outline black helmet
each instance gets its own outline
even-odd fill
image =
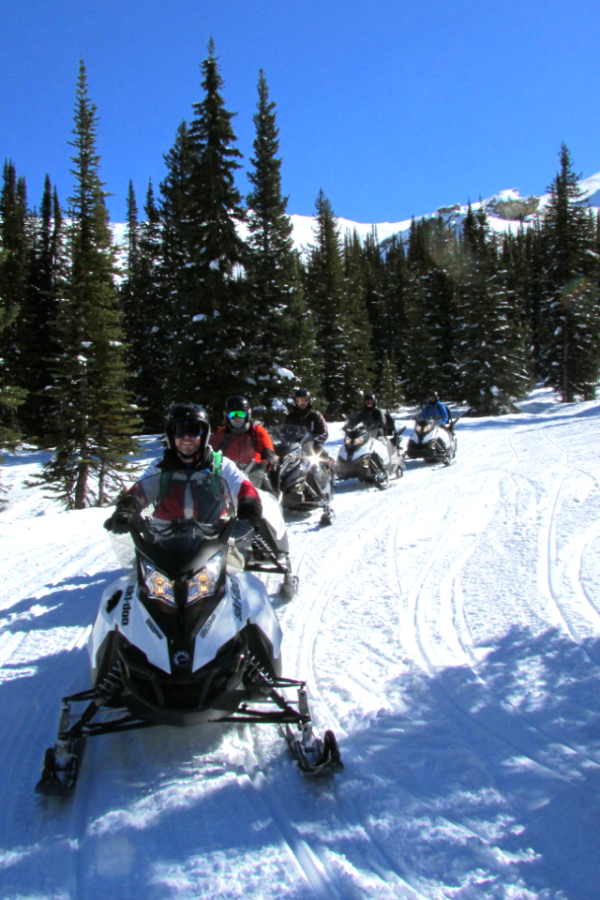
[[[307,410],[311,409],[312,401],[310,391],[305,388],[301,387],[295,390],[294,397],[294,405],[297,406],[298,399],[305,398],[309,401],[304,409]]]
[[[204,456],[210,435],[210,425],[207,413],[202,406],[189,402],[175,404],[168,413],[165,429],[168,448],[172,450],[176,450],[174,439],[187,434],[194,436],[200,436],[200,444],[198,452],[201,456]]]
[[[434,390],[430,390],[427,395],[428,399],[428,403],[429,402],[437,403],[439,401],[439,397],[438,393]]]
[[[372,402],[373,408],[377,408],[377,398],[375,393],[371,392],[365,392],[363,395],[363,406],[366,406],[367,402]]]
[[[251,420],[251,414],[252,410],[248,401],[244,396],[238,395],[229,397],[225,402],[224,409],[224,417],[226,428],[237,433],[245,432],[249,429]]]

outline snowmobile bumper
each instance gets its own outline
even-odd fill
[[[418,444],[410,440],[404,454],[405,458],[410,459],[421,459],[432,462],[439,462],[443,461],[446,452],[439,449],[432,443],[422,444]]]
[[[370,460],[369,456],[361,456],[354,459],[342,459],[338,457],[335,469],[336,477],[340,480],[345,480],[354,478],[362,480],[368,480],[373,478],[373,471],[370,464]]]

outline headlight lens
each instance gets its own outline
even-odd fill
[[[201,598],[209,596],[214,593],[219,577],[223,552],[221,551],[212,557],[208,564],[197,573],[188,582],[188,590],[187,603],[190,604]],[[175,606],[174,587],[174,582],[167,578],[148,562],[144,561],[143,565],[145,582],[150,596],[155,599],[159,599],[171,605]]]

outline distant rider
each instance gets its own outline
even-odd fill
[[[391,456],[398,442],[395,422],[392,416],[386,411],[381,410],[378,406],[377,395],[373,392],[365,392],[363,395],[363,409],[354,415],[350,421],[358,423],[362,422],[368,431],[375,431],[376,437],[385,439],[389,441],[388,450]]]
[[[290,424],[305,427],[313,439],[315,445],[315,449],[324,449],[323,446],[328,438],[328,427],[323,415],[312,407],[312,400],[310,392],[308,389],[301,387],[296,390],[294,394],[294,407],[288,414],[285,420],[285,424]]]
[[[219,476],[226,482],[237,511],[238,518],[248,520],[258,529],[262,524],[262,504],[259,493],[254,486],[231,461],[213,450],[209,444],[210,426],[207,414],[203,407],[187,401],[173,406],[167,418],[165,431],[167,446],[161,458],[154,460],[148,467],[138,482],[118,501],[115,511],[105,523],[107,529],[116,533],[128,532],[131,521],[142,508],[157,498],[143,497],[139,485],[141,480],[153,475],[161,475],[161,484],[164,477],[169,482],[168,473],[206,471]]]
[[[430,391],[427,401],[419,414],[419,418],[438,418],[439,424],[448,427],[450,420],[449,412],[446,406],[439,399],[439,394],[435,391]]]

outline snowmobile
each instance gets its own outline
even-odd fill
[[[270,432],[279,462],[275,475],[275,484],[282,508],[294,511],[307,511],[319,508],[323,510],[320,521],[324,525],[331,525],[335,519],[332,501],[335,480],[333,463],[319,448],[315,450],[313,438],[305,427],[291,424],[271,427]]]
[[[284,600],[291,600],[299,589],[299,578],[292,574],[292,569],[287,531],[279,503],[274,493],[259,489],[262,505],[263,515],[261,527],[253,530],[252,535],[237,541],[238,549],[244,554],[244,567],[246,571],[283,574],[280,595]]]
[[[456,457],[457,441],[454,431],[458,418],[453,419],[449,409],[449,420],[445,425],[441,425],[439,417],[417,418],[404,454],[407,459],[421,459],[431,463],[442,463],[447,466],[451,465]]]
[[[345,437],[337,458],[335,469],[337,479],[342,480],[354,478],[383,490],[388,488],[392,475],[401,479],[406,465],[402,454],[400,437],[404,429],[396,430],[391,441],[379,435],[381,427],[375,423],[369,426],[360,414],[346,421],[343,429]]]
[[[62,796],[71,792],[76,784],[85,743],[89,737],[160,725],[180,727],[217,722],[271,723],[280,727],[301,770],[314,775],[342,765],[334,732],[326,731],[322,739],[314,735],[304,682],[282,677],[282,632],[264,586],[256,576],[243,570],[239,544],[251,539],[252,524],[237,520],[226,482],[210,472],[174,472],[166,491],[159,474],[138,481],[132,492],[140,501],[141,511],[132,518],[128,535],[112,535],[121,563],[134,565],[104,591],[88,642],[92,688],[62,699],[57,741],[46,751],[37,793]]]

